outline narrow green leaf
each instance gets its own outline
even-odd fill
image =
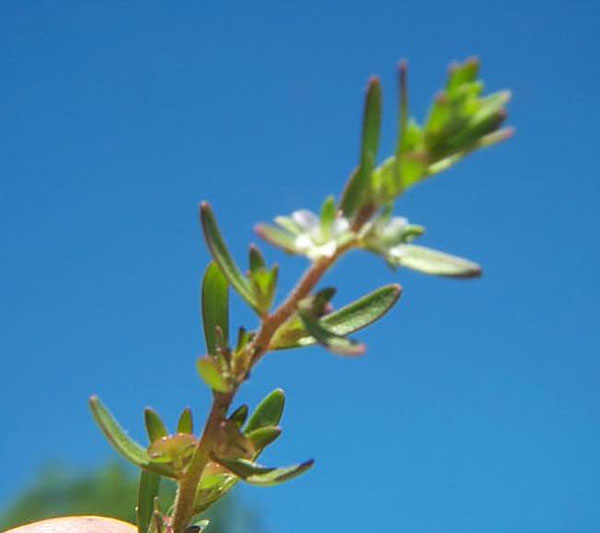
[[[275,292],[278,276],[279,267],[275,264],[271,270],[267,270],[266,268],[262,268],[250,273],[250,279],[256,300],[259,308],[262,314],[266,314],[271,307],[275,294]]]
[[[251,443],[258,454],[267,446],[276,440],[280,436],[282,431],[280,427],[276,426],[265,426],[246,433],[247,438],[251,441]]]
[[[140,476],[136,513],[138,533],[148,533],[153,516],[154,508],[154,499],[158,496],[159,492],[161,477],[160,475],[142,470]]]
[[[177,433],[193,434],[193,417],[191,409],[187,406],[182,412],[179,418],[177,426]]]
[[[146,450],[139,444],[129,437],[104,405],[102,404],[97,396],[92,396],[89,401],[94,418],[109,441],[118,452],[131,462],[141,467],[146,466],[149,462],[149,457]]]
[[[228,392],[231,390],[231,386],[228,382],[222,375],[215,361],[210,358],[206,357],[197,359],[197,369],[201,377],[209,387],[218,392]]]
[[[228,420],[234,421],[240,428],[244,424],[248,416],[249,410],[248,405],[244,404],[239,407],[229,416]]]
[[[403,188],[402,169],[401,162],[406,140],[409,116],[408,115],[408,92],[407,75],[408,67],[406,61],[400,61],[398,68],[399,107],[398,120],[398,137],[396,146],[394,163],[393,168],[393,182],[390,179],[385,188],[391,189],[392,193],[388,193],[392,198],[401,193]],[[388,198],[383,198],[384,202]],[[392,187],[388,184],[393,183]]]
[[[238,330],[238,336],[235,351],[239,353],[246,347],[253,337],[253,332],[246,331],[246,329],[241,326]]]
[[[313,459],[300,464],[281,468],[270,468],[262,466],[247,460],[241,459],[230,460],[218,458],[218,461],[232,472],[250,484],[267,487],[279,484],[289,480],[301,474],[310,468],[314,463]]]
[[[333,352],[342,355],[356,356],[364,353],[366,348],[364,344],[358,343],[352,340],[336,334],[330,330],[326,329],[319,321],[318,318],[313,317],[310,312],[300,306],[298,309],[298,313],[308,333],[315,338],[317,342]]]
[[[407,81],[408,69],[407,61],[401,61],[398,68],[399,84],[398,82],[399,94],[398,134],[398,139],[396,151],[396,157],[400,158],[402,154],[406,132],[407,130],[409,117],[408,104],[408,85]]]
[[[301,475],[313,466],[314,460],[311,459],[301,464],[278,468],[274,469],[270,472],[268,472],[251,476],[245,479],[245,481],[251,484],[264,487],[274,486],[283,483]]]
[[[249,460],[243,459],[230,459],[222,457],[216,457],[217,462],[224,466],[237,476],[243,479],[247,479],[249,476],[264,474],[270,472],[275,469],[272,468],[261,466]]]
[[[241,272],[233,260],[228,250],[224,240],[219,230],[215,217],[209,204],[204,201],[201,206],[201,219],[205,238],[214,259],[229,282],[232,286],[253,309],[259,311],[258,307],[248,280]]]
[[[320,219],[321,223],[321,228],[323,235],[323,239],[328,240],[331,238],[331,231],[334,223],[336,219],[337,211],[335,199],[332,195],[328,196],[322,206]]]
[[[228,493],[238,482],[239,478],[233,474],[220,472],[222,473],[211,474],[207,475],[203,474],[199,484],[194,503],[194,511],[196,514],[202,512]],[[209,463],[208,468],[218,466],[220,469],[222,467],[216,463]]]
[[[145,423],[150,442],[152,443],[168,435],[168,431],[165,425],[156,411],[151,408],[146,408],[144,412],[145,418]]]
[[[265,260],[263,256],[258,247],[252,244],[249,251],[249,260],[250,272],[255,273],[260,270],[266,268]]]
[[[369,325],[383,316],[391,309],[398,300],[402,292],[401,286],[394,284],[382,287],[343,307],[322,317],[319,322],[325,328],[338,335],[349,335]],[[301,347],[311,345],[317,342],[308,332],[300,320],[295,320],[289,324],[289,330],[283,330],[275,336],[269,348],[274,350]]]
[[[323,317],[320,322],[325,327],[337,335],[345,335],[353,333],[369,325],[384,316],[394,305],[398,300],[402,292],[401,286],[397,284],[392,284],[379,288],[346,306]]]
[[[226,344],[229,337],[229,298],[228,283],[221,269],[215,262],[211,262],[208,266],[205,272],[202,285],[202,309],[204,332],[208,353],[214,355],[218,353],[219,344],[218,331],[219,327]]]
[[[453,277],[468,278],[480,276],[482,272],[481,267],[477,264],[469,260],[420,246],[414,245],[404,245],[403,252],[392,264],[409,268],[428,274]]]
[[[252,414],[243,432],[247,434],[259,428],[267,426],[277,426],[281,419],[283,413],[285,402],[285,396],[282,389],[275,389],[261,401]]]
[[[371,185],[371,174],[374,168],[378,149],[381,119],[381,91],[379,79],[373,76],[369,81],[367,90],[363,120],[361,149],[360,162],[357,171],[352,174],[344,192],[341,204],[341,208],[345,217],[350,219],[354,217],[361,208],[370,201]]]

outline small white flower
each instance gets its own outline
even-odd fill
[[[333,257],[340,246],[344,245],[348,240],[357,237],[351,230],[349,221],[339,214],[324,225],[320,216],[308,210],[299,210],[294,212],[289,216],[279,216],[275,218],[278,229],[272,228],[261,224],[258,229],[260,235],[267,240],[291,253],[304,255],[314,260],[324,257]]]
[[[303,254],[314,260],[324,257],[332,257],[336,253],[338,246],[340,240],[347,236],[350,228],[348,220],[342,217],[336,218],[328,229],[323,228],[320,217],[314,213],[308,210],[298,210],[293,213],[289,219],[295,226],[297,230],[294,239],[294,246],[298,252]]]

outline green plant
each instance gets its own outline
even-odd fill
[[[109,441],[124,456],[141,469],[137,514],[139,533],[189,533],[205,528],[206,521],[192,521],[226,493],[240,480],[259,486],[277,485],[302,473],[312,466],[312,460],[281,468],[268,468],[257,463],[261,452],[281,434],[279,425],[284,405],[284,392],[276,389],[261,402],[250,416],[246,404],[230,410],[236,393],[258,361],[270,351],[297,348],[317,343],[338,354],[354,357],[363,353],[366,347],[348,336],[382,317],[397,301],[402,290],[399,285],[384,286],[334,312],[330,305],[335,288],[316,289],[321,277],[340,257],[351,250],[362,249],[382,257],[392,268],[406,267],[428,274],[462,278],[478,277],[482,269],[474,262],[414,244],[425,228],[392,215],[394,203],[407,189],[450,167],[472,151],[509,138],[512,130],[500,128],[506,117],[505,106],[511,96],[505,91],[482,97],[483,86],[478,77],[478,62],[473,59],[451,66],[445,87],[436,97],[422,126],[409,117],[405,63],[399,65],[399,130],[395,153],[377,165],[381,112],[380,80],[372,77],[367,86],[359,160],[338,202],[332,197],[325,199],[319,215],[303,210],[275,219],[275,225],[258,224],[256,232],[265,240],[289,253],[306,256],[311,264],[284,301],[273,309],[279,266],[268,266],[258,247],[250,246],[248,273],[243,273],[229,253],[210,205],[203,202],[200,213],[204,235],[213,258],[205,273],[202,289],[202,308],[207,355],[197,361],[197,371],[213,393],[213,403],[199,437],[195,434],[191,410],[183,411],[172,434],[155,411],[146,408],[145,419],[150,446],[143,446],[129,438],[96,396],[90,399],[93,414]],[[228,302],[230,286],[258,314],[259,324],[255,330],[238,329],[235,343],[230,342]],[[161,477],[176,479],[178,489],[172,507],[162,509],[156,497]]]

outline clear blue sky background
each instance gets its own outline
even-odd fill
[[[198,287],[208,256],[197,221],[197,202],[210,199],[236,257],[244,259],[254,223],[300,207],[317,208],[326,194],[339,192],[356,159],[364,85],[369,75],[379,73],[385,87],[384,152],[390,153],[394,142],[396,60],[409,59],[412,113],[422,118],[451,60],[480,55],[488,89],[513,89],[510,122],[518,128],[514,140],[474,156],[407,195],[398,210],[429,229],[422,242],[475,259],[485,266],[485,277],[469,282],[435,279],[404,271],[393,273],[373,257],[349,256],[334,272],[340,304],[380,284],[398,281],[406,287],[402,301],[391,315],[360,336],[371,348],[364,359],[349,362],[318,349],[272,355],[262,364],[241,394],[251,404],[277,385],[289,393],[284,437],[264,458],[271,464],[317,458],[315,470],[294,482],[275,489],[241,488],[241,498],[261,509],[268,531],[290,533],[311,531],[443,533],[597,532],[600,527],[600,379],[598,205],[600,6],[597,2],[312,2],[23,2],[7,0],[0,5],[0,349],[3,375],[0,497],[5,501],[31,480],[40,465],[57,458],[85,468],[100,464],[115,456],[91,421],[85,400],[98,392],[133,435],[143,438],[141,411],[149,403],[173,421],[182,406],[192,404],[201,418],[210,396],[194,374],[194,360],[204,350],[198,308]],[[283,264],[281,294],[302,270],[305,261],[267,249],[268,257]],[[236,304],[234,322],[253,323],[253,317]]]

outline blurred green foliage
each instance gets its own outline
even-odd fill
[[[0,512],[0,532],[33,521],[60,516],[86,514],[108,516],[135,523],[135,510],[138,481],[133,471],[119,463],[113,463],[92,472],[82,474],[62,466],[54,466],[44,469],[36,481],[19,495]],[[243,507],[231,497],[222,500],[207,512],[206,517],[210,519],[209,533],[255,533],[259,531],[257,517],[253,512]],[[165,508],[173,501],[175,485],[165,481],[162,485],[161,495]]]

